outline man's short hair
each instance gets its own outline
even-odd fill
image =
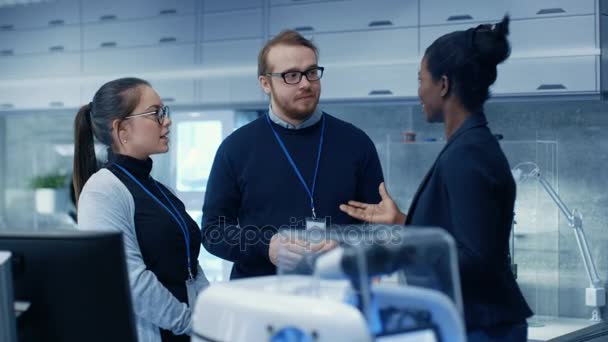
[[[287,30],[283,31],[273,38],[267,42],[260,52],[258,56],[258,75],[261,76],[266,74],[270,72],[269,67],[267,61],[267,56],[271,48],[278,45],[301,46],[307,47],[314,51],[315,54],[318,58],[318,50],[312,41],[302,36],[301,34],[294,30]]]

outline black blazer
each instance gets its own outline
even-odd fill
[[[456,239],[466,326],[468,330],[482,329],[498,325],[522,322],[532,314],[511,272],[508,260],[509,242],[516,190],[508,162],[497,140],[490,132],[484,113],[477,113],[468,118],[447,142],[417,190],[408,213],[406,224],[420,226],[437,226],[445,229]]]

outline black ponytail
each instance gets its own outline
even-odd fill
[[[94,146],[93,130],[91,120],[91,111],[92,103],[81,107],[76,116],[74,124],[74,148],[73,183],[76,206],[81,191],[84,185],[91,175],[97,171],[97,163]]]

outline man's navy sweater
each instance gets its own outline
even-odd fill
[[[208,181],[203,209],[202,230],[202,241],[205,248],[213,255],[234,262],[231,279],[276,274],[276,268],[270,261],[268,253],[270,238],[281,228],[304,228],[305,218],[312,216],[310,198],[276,139],[264,115],[237,130],[224,140],[217,152]],[[339,210],[339,205],[354,200],[369,203],[379,203],[378,185],[383,181],[382,170],[374,144],[364,132],[350,124],[324,113],[326,126],[314,197],[317,217],[327,217],[328,224],[350,224],[358,222]],[[312,184],[319,145],[322,120],[311,126],[298,130],[288,129],[271,122],[300,171],[309,188]]]

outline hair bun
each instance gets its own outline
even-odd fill
[[[481,25],[476,28],[474,43],[475,48],[479,54],[479,61],[482,63],[496,66],[501,63],[509,57],[511,50],[507,37],[509,33],[509,27],[510,19],[509,15],[505,15],[499,23]]]
[[[506,37],[510,33],[509,30],[510,18],[508,14],[506,14],[500,22],[496,24],[492,25],[492,31],[499,35]]]

